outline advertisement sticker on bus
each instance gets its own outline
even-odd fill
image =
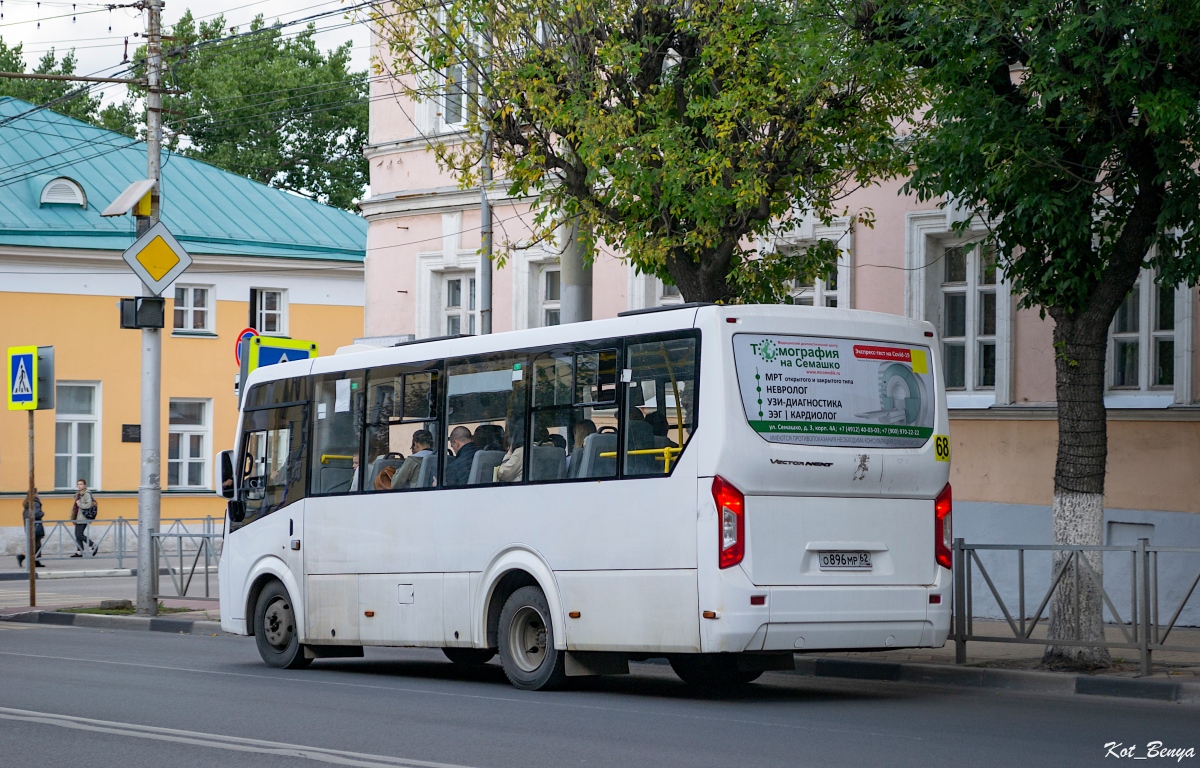
[[[735,363],[746,417],[751,427],[768,442],[830,446],[901,448],[923,446],[933,433],[935,411],[934,378],[930,368],[930,351],[926,347],[897,343],[821,337],[741,334],[734,335]]]

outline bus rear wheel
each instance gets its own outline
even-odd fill
[[[496,655],[496,649],[485,649],[454,647],[446,647],[442,649],[447,659],[457,665],[470,667],[484,665]]]
[[[264,662],[272,667],[288,669],[299,669],[307,667],[312,661],[305,656],[299,637],[292,601],[285,587],[279,581],[273,581],[262,590],[257,601],[254,617],[254,628],[257,648]]]
[[[670,665],[678,677],[690,686],[705,689],[714,689],[729,688],[750,683],[761,675],[762,671],[742,670],[738,668],[736,657],[732,654],[682,654],[669,657]]]
[[[521,690],[543,690],[561,686],[565,680],[565,653],[555,649],[554,632],[548,603],[541,589],[535,586],[527,586],[516,590],[508,599],[501,610],[498,627],[499,653],[503,669],[511,684]]]

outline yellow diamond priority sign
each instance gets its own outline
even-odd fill
[[[134,242],[132,246],[124,252],[123,258],[151,292],[155,295],[159,295],[191,265],[192,261],[190,256],[176,240],[162,222],[158,222]]]

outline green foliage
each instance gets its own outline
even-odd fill
[[[930,107],[917,126],[912,150],[913,174],[907,186],[923,200],[945,195],[989,221],[1002,263],[1026,306],[1043,306],[1057,320],[1086,317],[1104,329],[1145,261],[1157,268],[1161,282],[1196,281],[1200,274],[1200,231],[1193,225],[1200,205],[1200,148],[1195,141],[1200,124],[1200,3],[1151,0],[922,0],[883,0],[882,6],[863,5],[858,26],[895,54],[895,66],[914,67]]]
[[[267,29],[261,15],[249,27],[254,34],[220,42],[211,42],[238,33],[225,25],[222,15],[197,24],[189,10],[171,30],[174,48],[166,48],[164,86],[183,93],[163,96],[167,148],[270,185],[351,210],[362,196],[368,180],[368,166],[362,152],[368,133],[368,74],[351,69],[351,42],[323,54],[315,43],[315,27],[311,25],[295,37],[285,37],[279,30]],[[138,51],[137,60],[144,60],[145,48]],[[144,75],[144,66],[135,68],[139,76]],[[132,89],[138,98],[143,91]]]
[[[47,80],[29,80],[4,78],[0,80],[0,96],[9,96],[40,105],[62,97],[78,88],[80,84],[67,81]],[[94,122],[100,106],[100,98],[86,95],[54,104],[55,111],[83,121]],[[39,74],[75,75],[76,63],[74,52],[70,51],[59,60],[53,48],[44,54],[31,72]],[[24,73],[28,71],[23,52],[23,43],[10,47],[0,38],[0,71]]]
[[[439,159],[467,187],[477,184],[482,132],[490,132],[494,158],[511,196],[535,201],[534,238],[546,238],[572,218],[580,231],[618,250],[639,269],[677,285],[687,300],[731,301],[779,298],[786,257],[755,264],[755,241],[777,237],[796,225],[794,211],[810,210],[825,221],[838,213],[840,199],[850,186],[902,171],[894,150],[892,118],[914,108],[902,79],[864,55],[852,55],[854,39],[820,3],[799,0],[522,0],[516,5],[488,0],[446,0],[435,12],[419,0],[403,0],[377,19],[391,48],[398,85],[417,98],[443,99],[456,83],[483,107],[467,109],[465,143],[459,134],[432,138]],[[818,249],[812,256],[834,257],[832,250]],[[470,73],[464,79],[453,75],[460,66]]]

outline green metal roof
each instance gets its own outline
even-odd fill
[[[135,240],[132,216],[102,218],[99,213],[132,182],[146,178],[146,144],[45,109],[18,117],[35,106],[11,97],[0,97],[0,245],[77,249],[125,250]],[[360,216],[279,190],[201,162],[163,152],[163,220],[189,253],[363,262],[365,255],[367,223]],[[44,185],[58,177],[68,177],[83,187],[87,206],[39,202]]]

